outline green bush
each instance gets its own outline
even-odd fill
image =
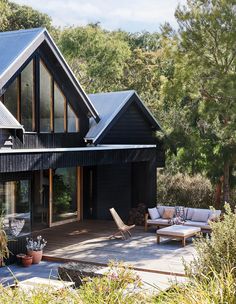
[[[220,273],[226,264],[228,268],[235,269],[236,265],[236,214],[232,212],[230,205],[226,203],[225,206],[225,211],[223,219],[220,221],[211,223],[212,232],[210,237],[197,239],[195,242],[195,246],[197,253],[196,257],[190,264],[186,266],[186,271],[189,276],[197,276],[202,277],[202,275],[210,276],[212,272]]]
[[[97,278],[89,279],[80,289],[80,293],[82,300],[84,304],[108,304],[106,303],[114,304],[118,304],[122,303],[127,304],[142,304],[151,303],[141,288],[142,285],[139,276],[135,273],[128,267],[123,267],[122,264],[112,263],[110,265],[110,269],[107,274],[107,275],[101,278]]]
[[[144,304],[153,303],[153,299],[149,294],[149,296],[143,291],[141,281],[138,275],[134,272],[129,267],[125,267],[121,264],[111,263],[110,268],[106,275],[100,278],[91,278],[83,280],[83,285],[78,289],[66,288],[62,290],[56,291],[52,288],[38,288],[29,292],[18,288],[13,289],[9,288],[4,288],[0,283],[0,303],[11,304],[14,298],[14,304],[91,304]]]
[[[210,181],[206,178],[199,175],[190,176],[185,174],[179,173],[175,175],[168,174],[162,173],[158,173],[157,180],[158,178],[157,197],[157,203],[162,205],[182,205],[188,207],[204,208],[208,208],[214,204],[214,193],[213,188]]]
[[[211,276],[204,276],[203,274],[201,278],[192,278],[188,284],[178,285],[173,286],[169,291],[163,292],[155,299],[153,303],[158,304],[221,304],[219,303],[236,304],[236,284],[234,276],[231,269],[224,267],[220,273],[213,271]]]

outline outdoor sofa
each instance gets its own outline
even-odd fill
[[[196,227],[200,227],[202,232],[207,232],[211,230],[209,223],[210,221],[214,221],[218,219],[221,214],[221,210],[202,209],[198,208],[183,208],[183,225]],[[172,225],[171,220],[175,217],[177,208],[180,207],[164,206],[158,206],[153,208],[149,208],[147,214],[145,214],[145,231],[147,231],[148,227],[155,225],[158,229]]]

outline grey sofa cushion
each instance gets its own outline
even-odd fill
[[[200,222],[188,220],[183,224],[187,226],[192,226],[199,227],[203,229],[210,229],[210,225],[208,223],[204,222]]]
[[[194,208],[187,208],[186,217],[187,220],[190,220],[192,217],[194,212]]]
[[[210,210],[206,209],[194,209],[193,215],[192,216],[191,221],[198,222],[207,222],[210,214]]]
[[[148,224],[163,225],[169,225],[169,221],[168,219],[164,219],[160,218],[155,220],[148,219],[147,222]]]
[[[158,211],[157,207],[153,207],[155,208],[148,208],[148,212],[150,216],[151,219],[154,220],[160,218],[160,215]]]

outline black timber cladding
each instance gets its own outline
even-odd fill
[[[100,142],[103,144],[142,144],[155,144],[156,142],[155,134],[150,125],[143,117],[141,111],[137,108],[136,104],[132,103],[123,114],[112,126],[103,137]]]
[[[15,153],[0,153],[0,173],[41,170],[51,168],[58,168],[80,166],[89,166],[109,164],[116,164],[134,162],[156,160],[156,148],[130,148],[128,149],[111,149],[107,150],[99,149],[100,150],[87,149],[78,151],[56,152],[39,152],[41,151],[29,153],[19,149],[19,152]]]

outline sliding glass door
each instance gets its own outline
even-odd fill
[[[19,180],[17,181],[12,181],[0,182],[0,211],[4,219],[4,228],[10,238],[18,237],[29,234],[31,231],[31,216],[30,212],[31,200],[31,180]]]

